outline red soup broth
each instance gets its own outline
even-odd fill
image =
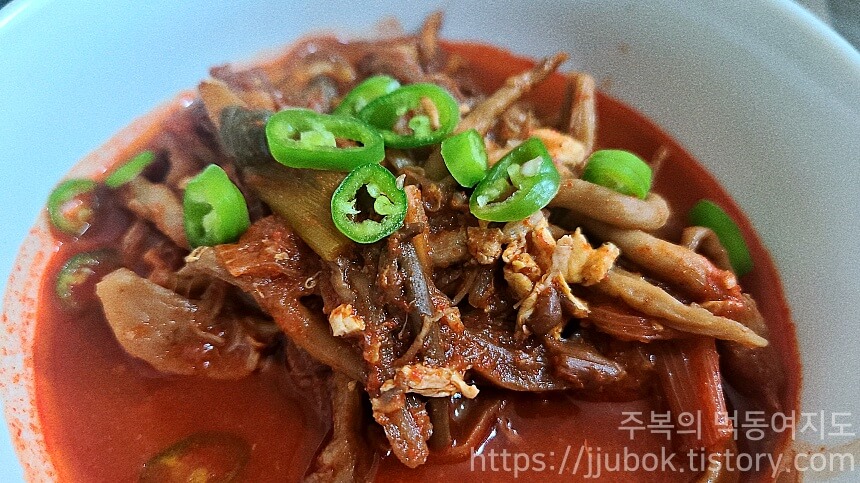
[[[83,249],[80,244],[64,244],[56,252],[41,287],[35,353],[37,405],[47,447],[62,482],[137,481],[143,464],[156,453],[195,432],[220,431],[235,434],[251,444],[251,458],[242,475],[245,481],[295,481],[301,478],[327,433],[328,425],[305,401],[278,364],[271,364],[239,381],[223,381],[161,375],[126,354],[115,339],[97,303],[84,313],[70,314],[59,306],[53,293],[54,276],[68,256]],[[665,411],[657,397],[627,402],[592,402],[562,394],[546,396],[511,395],[489,440],[465,460],[453,463],[432,461],[411,471],[390,455],[382,456],[377,475],[379,481],[430,481],[438,479],[500,481],[524,478],[530,481],[593,481],[598,474],[587,462],[608,455],[609,466],[599,474],[601,481],[688,481],[693,477],[685,454],[668,459],[680,470],[664,472],[648,467],[672,453],[672,442],[660,431],[624,429],[648,425],[651,412]],[[740,280],[745,290],[754,296],[771,330],[770,343],[776,347],[789,382],[780,398],[786,412],[798,408],[800,368],[794,331],[776,268],[747,219],[716,180],[675,141],[635,110],[600,92],[598,96],[598,147],[628,149],[650,160],[662,146],[670,152],[655,178],[654,190],[666,198],[676,215],[665,235],[676,238],[685,220],[677,214],[686,213],[699,198],[710,198],[725,208],[743,230],[755,263],[754,271]],[[469,60],[480,75],[476,76],[484,92],[492,92],[509,76],[529,68],[534,62],[494,47],[471,43],[447,42],[445,48]],[[556,74],[527,97],[541,114],[554,116],[564,99],[565,78]],[[771,434],[771,451],[781,451],[788,446],[787,435]],[[110,233],[91,244],[111,245]],[[627,420],[633,412],[641,424]],[[615,455],[620,455],[622,467],[617,468]],[[747,479],[767,479],[765,473]]]

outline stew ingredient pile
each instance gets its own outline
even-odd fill
[[[185,114],[187,136],[160,138],[99,181],[76,179],[62,182],[50,196],[47,213],[59,236],[83,240],[124,220],[115,245],[78,253],[63,266],[56,280],[56,295],[70,312],[98,302],[123,350],[163,374],[231,380],[247,377],[266,364],[284,364],[311,404],[331,411],[332,431],[305,475],[309,481],[369,480],[386,454],[412,469],[434,461],[461,461],[490,436],[508,394],[561,392],[600,401],[629,400],[659,392],[672,414],[704,414],[700,434],[678,436],[674,447],[718,456],[735,447],[723,381],[767,411],[779,411],[785,383],[764,319],[737,279],[755,268],[739,228],[718,204],[704,199],[693,209],[678,244],[658,236],[673,216],[666,200],[650,189],[662,159],[645,160],[630,151],[598,148],[594,79],[582,72],[554,73],[567,57],[559,53],[510,78],[496,92],[482,93],[467,60],[446,50],[437,37],[442,15],[434,14],[417,35],[376,41],[322,41],[287,66],[275,63],[239,70],[226,66],[214,68]],[[236,479],[252,451],[233,436],[214,433],[184,440],[154,456],[141,471],[143,481],[184,480],[200,473]],[[563,76],[568,92],[553,116],[539,115],[523,97],[552,75]]]

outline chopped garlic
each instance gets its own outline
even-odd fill
[[[471,255],[479,264],[488,265],[496,261],[502,255],[502,232],[497,228],[467,227],[467,247]]]
[[[357,315],[350,304],[341,304],[332,311],[329,316],[329,322],[334,336],[346,336],[355,334],[365,329],[365,323],[361,316]]]
[[[539,137],[544,143],[557,168],[564,177],[571,176],[581,172],[584,167],[588,153],[584,144],[580,141],[572,137],[549,128],[541,128],[530,130],[529,135]]]
[[[479,392],[478,388],[465,382],[462,375],[455,370],[445,367],[430,367],[420,363],[412,365],[406,365],[400,368],[396,376],[397,382],[404,387],[406,392],[411,392],[430,397],[446,397],[461,393],[465,398],[473,399]]]
[[[590,285],[598,283],[605,278],[620,254],[620,250],[612,243],[606,243],[592,251],[589,256],[588,261],[582,272],[583,278],[582,285]]]
[[[201,246],[196,248],[195,248],[185,257],[184,261],[187,263],[192,263],[197,262],[201,258],[202,254],[206,250],[212,248],[205,246]]]
[[[508,223],[503,230],[505,247],[500,258],[505,263],[503,273],[509,287],[518,300],[517,327],[528,334],[528,319],[533,315],[540,294],[552,286],[562,295],[567,314],[574,317],[581,318],[588,316],[588,305],[572,293],[569,284],[593,285],[604,279],[620,253],[617,247],[609,242],[594,249],[579,229],[556,240],[544,213],[539,211],[525,220]],[[550,334],[560,332],[558,327]]]
[[[596,249],[592,248],[579,228],[572,234],[563,236],[558,240],[556,248],[553,254],[553,269],[562,274],[566,282],[580,284],[588,286],[600,282],[606,275],[621,252],[612,243],[607,243]]]
[[[389,380],[384,381],[382,385],[380,386],[379,391],[380,393],[384,393],[391,390],[395,388],[395,383],[393,379],[387,379]]]
[[[524,177],[529,177],[537,175],[543,162],[543,158],[539,157],[536,157],[522,164],[520,172]]]
[[[534,284],[540,280],[542,273],[540,268],[529,253],[523,252],[513,257],[508,264],[503,267],[503,274],[505,279],[514,293],[518,298],[523,298],[534,288]]]

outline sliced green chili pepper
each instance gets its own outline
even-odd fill
[[[138,482],[141,483],[190,482],[223,483],[232,483],[240,480],[244,468],[249,460],[252,448],[244,439],[229,433],[211,432],[202,432],[193,434],[163,450],[144,464]]]
[[[400,83],[395,79],[389,76],[383,75],[378,75],[367,78],[356,86],[346,95],[338,106],[332,113],[336,115],[355,116],[369,103],[377,98],[390,93],[400,87]]]
[[[475,129],[471,129],[442,140],[441,155],[450,173],[461,186],[468,187],[473,187],[486,175],[488,162],[486,150],[483,138]]]
[[[49,217],[53,225],[62,232],[72,236],[82,236],[89,228],[94,218],[98,203],[98,199],[95,192],[97,185],[95,181],[87,179],[69,179],[59,184],[49,195],[47,206]]]
[[[55,283],[55,291],[64,307],[68,309],[78,309],[86,306],[88,301],[92,300],[95,295],[94,286],[105,275],[119,266],[118,257],[114,251],[106,249],[89,252],[82,252],[71,257],[58,272]]]
[[[710,229],[716,234],[727,253],[732,266],[736,274],[740,276],[747,274],[753,269],[753,262],[746,243],[739,227],[723,209],[712,201],[703,199],[698,202],[691,210],[689,214],[689,220],[692,225],[705,227]]]
[[[155,159],[155,154],[151,151],[147,150],[141,152],[122,165],[116,168],[105,180],[104,184],[110,188],[117,188],[127,183],[142,173]]]
[[[521,220],[546,206],[557,193],[560,185],[560,176],[543,142],[536,137],[532,137],[513,149],[494,165],[474,189],[470,199],[470,211],[478,218],[483,220],[503,222]]]
[[[359,243],[374,243],[396,231],[403,223],[407,207],[407,198],[405,192],[391,172],[376,163],[361,166],[350,172],[333,193],[331,204],[332,219],[335,225],[345,236]],[[371,213],[363,219],[359,217],[363,213]],[[367,206],[360,206],[372,204],[372,208]]]
[[[273,114],[266,123],[266,135],[272,156],[279,162],[289,167],[331,170],[348,171],[360,165],[380,162],[384,157],[384,146],[382,138],[374,129],[358,119],[350,117],[321,114],[305,109],[289,109]],[[346,147],[338,147],[338,139],[351,145]]]
[[[359,112],[359,117],[379,130],[387,147],[398,148],[413,148],[438,143],[454,130],[460,119],[459,104],[448,91],[434,84],[426,83],[419,83],[404,86],[371,102]]]
[[[212,246],[234,241],[249,228],[250,222],[246,202],[241,192],[231,181],[223,169],[215,165],[210,165],[188,182],[183,201],[184,213],[184,224],[187,238],[192,247],[203,246]]]
[[[642,199],[646,198],[651,188],[652,178],[652,170],[643,160],[634,154],[623,150],[608,149],[594,152],[589,158],[585,169],[582,175],[582,179],[614,190],[620,193]]]

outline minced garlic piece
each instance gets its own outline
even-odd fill
[[[420,363],[412,365],[406,365],[400,368],[396,376],[397,382],[404,387],[406,392],[411,392],[430,397],[448,397],[458,393],[469,399],[474,398],[479,392],[478,388],[465,382],[462,375],[455,370],[445,367],[430,367]]]
[[[504,228],[506,245],[501,258],[505,263],[503,273],[510,288],[518,300],[517,326],[525,333],[529,333],[528,320],[533,314],[539,297],[545,290],[555,290],[561,296],[568,314],[579,319],[588,315],[588,305],[572,293],[569,284],[593,285],[604,279],[620,253],[615,245],[607,242],[595,250],[579,229],[556,240],[544,214],[539,211],[525,220],[509,223]]]
[[[537,137],[542,140],[555,164],[562,176],[566,176],[581,172],[584,166],[588,153],[584,144],[571,136],[549,128],[538,128],[530,131],[528,135]]]
[[[346,336],[355,334],[365,329],[365,323],[362,317],[355,313],[354,308],[349,304],[341,304],[333,310],[329,315],[329,322],[334,336]]]
[[[471,255],[479,264],[486,265],[492,264],[501,256],[502,250],[502,232],[497,228],[467,227],[467,247]]]
[[[610,243],[606,243],[596,249],[592,248],[579,228],[572,234],[563,236],[557,242],[556,248],[553,254],[553,269],[562,274],[566,282],[580,284],[588,286],[600,282],[606,275],[620,253],[617,247]]]

